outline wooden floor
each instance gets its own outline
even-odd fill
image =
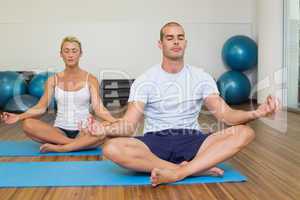
[[[280,133],[259,120],[250,124],[256,131],[257,136],[255,141],[233,158],[230,161],[234,166],[248,177],[248,181],[243,183],[202,184],[198,185],[170,186],[160,186],[154,189],[150,186],[126,187],[63,187],[29,188],[0,188],[0,200],[12,200],[16,199],[25,200],[92,200],[100,199],[119,200],[127,199],[132,200],[138,199],[143,200],[150,200],[154,199],[165,200],[183,200],[187,199],[192,200],[228,200],[267,200],[265,199],[279,200],[300,199],[300,115],[292,113],[287,113],[288,124],[286,133]],[[70,161],[97,160],[102,159],[95,156],[83,156],[81,157],[48,157],[12,158],[4,157],[0,158],[0,162],[29,161]],[[0,124],[0,140],[19,140],[26,139],[20,128],[19,124],[11,126]],[[200,116],[200,123],[214,123],[212,116]],[[51,121],[52,116],[44,116],[45,121]]]

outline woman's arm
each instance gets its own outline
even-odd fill
[[[45,87],[44,93],[42,97],[41,97],[39,101],[36,105],[29,109],[25,112],[19,115],[18,114],[19,120],[22,120],[28,118],[37,116],[42,114],[45,113],[46,110],[51,101],[54,92],[55,80],[55,76],[51,76],[53,77],[49,77],[44,87]]]
[[[8,113],[6,112],[2,113],[0,117],[2,121],[7,124],[12,124],[18,122],[19,120],[23,120],[27,118],[34,117],[43,114],[46,110],[51,100],[53,93],[55,84],[54,80],[55,81],[54,77],[50,77],[46,83],[45,86],[45,90],[43,95],[40,99],[39,101],[36,105],[29,109],[25,112],[21,114]]]
[[[100,97],[99,87],[99,83],[96,77],[95,77],[91,75],[89,77],[89,84],[90,88],[91,98],[92,107],[96,115],[97,116],[103,120],[112,123],[116,121],[116,120],[104,106]]]

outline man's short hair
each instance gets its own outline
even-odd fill
[[[178,26],[183,28],[184,27],[180,24],[176,22],[169,22],[165,24],[160,30],[160,41],[162,41],[164,36],[164,32],[163,32],[166,27],[173,26]]]

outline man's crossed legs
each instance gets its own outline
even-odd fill
[[[151,182],[153,186],[165,183],[175,182],[183,179],[189,176],[209,175],[220,176],[224,173],[222,169],[215,167],[218,163],[222,162],[233,156],[253,140],[255,136],[254,131],[249,127],[245,125],[237,125],[209,135],[205,135],[198,131],[192,130],[173,130],[173,129],[161,131],[158,133],[147,133],[144,137],[122,138],[115,138],[106,142],[103,147],[104,156],[121,166],[135,171],[146,172],[151,172]]]

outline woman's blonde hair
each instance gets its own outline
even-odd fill
[[[67,36],[64,38],[63,39],[61,43],[61,48],[60,46],[61,52],[64,44],[64,43],[69,42],[74,42],[78,44],[80,49],[80,52],[82,52],[82,48],[81,43],[78,38],[77,38],[73,36]]]

